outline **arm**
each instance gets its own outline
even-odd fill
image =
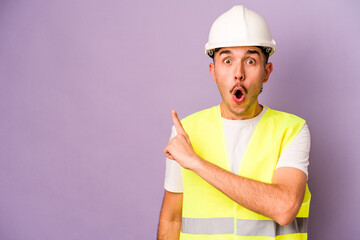
[[[175,240],[179,239],[182,219],[182,205],[183,193],[173,193],[165,190],[162,208],[160,214],[159,224],[158,229],[158,240]]]
[[[286,167],[280,168],[276,170],[271,184],[263,183],[242,177],[227,171],[201,158],[193,151],[189,138],[183,128],[175,112],[172,112],[173,119],[178,135],[172,139],[164,150],[165,154],[171,159],[176,160],[181,166],[194,172],[236,202],[248,209],[273,219],[281,225],[286,225],[292,221],[297,214],[303,198],[306,182],[306,175],[298,169]]]
[[[295,217],[300,208],[304,193],[306,182],[306,175],[300,170],[293,168],[280,168],[276,170],[271,184],[263,183],[236,175],[202,159],[197,160],[193,160],[199,162],[197,166],[191,169],[206,181],[239,204],[250,210],[258,213],[273,219],[281,225],[288,225]]]

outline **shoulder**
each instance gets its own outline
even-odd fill
[[[281,111],[273,110],[269,108],[268,109],[260,121],[261,125],[259,122],[258,128],[264,131],[268,131],[278,134],[282,137],[284,143],[290,143],[294,138],[300,131],[306,123],[304,119],[293,114]]]
[[[296,115],[282,111],[271,109],[267,107],[268,109],[265,114],[264,117],[269,120],[280,121],[284,122],[293,123],[304,125],[306,122],[304,119]]]
[[[201,110],[190,115],[186,117],[181,120],[182,124],[189,124],[192,122],[206,119],[211,115],[216,114],[219,110],[219,106],[213,106],[213,107]]]
[[[216,126],[220,126],[221,122],[221,116],[220,109],[219,105],[210,108],[199,111],[188,116],[181,120],[182,125],[185,130],[189,135],[193,134],[197,135],[201,135],[205,132],[206,132],[210,129],[216,128]]]
[[[284,118],[295,119],[302,120],[306,121],[304,119],[298,116],[291,113],[286,112],[272,109],[268,107],[267,106],[268,110],[266,111],[272,115],[272,117]]]

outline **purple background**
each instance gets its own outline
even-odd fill
[[[155,239],[158,219],[162,199],[165,162],[163,151],[170,135],[171,121],[170,112],[174,107],[181,117],[219,103],[220,97],[208,71],[209,58],[203,52],[210,27],[215,18],[241,1],[190,0],[182,1],[120,1],[58,0],[50,1],[0,0],[0,233],[0,240],[85,239]],[[310,224],[310,239],[356,239],[360,232],[358,220],[360,195],[358,184],[360,180],[359,128],[360,76],[359,72],[360,4],[359,0],[279,1],[258,0],[244,2],[247,7],[258,12],[267,19],[277,43],[277,52],[270,58],[275,68],[260,98],[261,102],[275,109],[291,112],[307,119],[312,135],[312,146],[309,184],[313,194]]]

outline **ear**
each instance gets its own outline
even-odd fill
[[[270,62],[266,64],[265,69],[265,77],[263,83],[266,83],[268,80],[272,71],[273,71],[273,66],[271,62]]]
[[[216,83],[215,72],[215,68],[214,63],[210,63],[209,66],[209,71],[211,74],[214,82]]]

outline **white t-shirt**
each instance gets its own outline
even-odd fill
[[[262,112],[257,116],[251,119],[241,120],[233,120],[223,119],[224,132],[227,149],[230,168],[233,173],[238,173],[242,158],[255,128],[257,124],[266,111],[268,109],[264,106]],[[285,167],[293,167],[302,171],[308,176],[309,155],[310,147],[310,133],[307,125],[305,124],[299,133],[283,152],[279,158],[276,168]],[[183,192],[181,169],[180,165],[175,160],[166,159],[166,163],[165,182],[164,186],[167,191],[180,193]],[[173,125],[170,139],[177,135],[175,128]]]

